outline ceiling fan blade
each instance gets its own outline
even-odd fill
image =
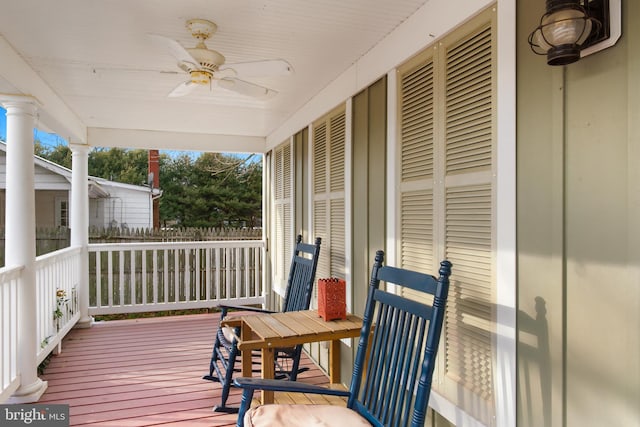
[[[283,76],[293,74],[293,68],[287,61],[279,59],[274,60],[257,61],[226,64],[220,67],[221,70],[232,69],[236,72],[238,76],[244,77],[260,77]]]
[[[191,93],[198,85],[189,80],[182,83],[172,90],[173,91],[168,94],[168,97],[178,97],[185,96]]]
[[[237,79],[229,78],[222,78],[224,79],[217,80],[218,86],[231,91],[256,98],[268,98],[277,94],[277,91],[258,85]]]
[[[226,68],[214,72],[213,75],[214,79],[218,80],[226,78],[233,78],[237,77],[237,74],[234,69],[230,68]]]
[[[170,38],[164,36],[153,34],[149,34],[150,39],[160,48],[167,49],[170,53],[178,62],[178,66],[183,69],[186,69],[182,64],[186,63],[192,69],[199,70],[201,67],[197,60],[181,45],[176,41]]]

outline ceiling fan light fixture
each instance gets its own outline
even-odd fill
[[[190,72],[191,82],[195,84],[205,85],[210,84],[212,76],[212,74],[207,71],[199,70],[194,70]]]

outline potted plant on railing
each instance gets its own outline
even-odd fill
[[[63,316],[63,306],[67,305],[68,300],[66,297],[66,291],[63,289],[56,289],[56,307],[53,313],[53,316],[56,327],[56,331],[60,331],[60,320]]]

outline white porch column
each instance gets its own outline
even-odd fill
[[[88,233],[89,217],[88,174],[88,155],[90,147],[86,145],[74,144],[69,144],[72,154],[72,181],[70,211],[71,246],[78,246],[82,247],[82,252],[80,266],[78,290],[79,308],[81,316],[79,321],[76,326],[86,328],[91,327],[93,318],[88,315],[89,299],[89,271],[88,248],[89,237]]]
[[[5,266],[24,266],[18,294],[18,368],[21,379],[20,386],[10,399],[10,403],[24,403],[37,402],[48,386],[37,375],[37,354],[39,347],[37,331],[37,297],[35,263],[36,251],[36,240],[33,131],[35,122],[36,100],[27,96],[1,97],[0,101],[6,110],[7,124],[6,180],[5,259]]]

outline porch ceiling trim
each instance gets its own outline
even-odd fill
[[[95,147],[108,147],[154,149],[167,150],[207,151],[242,153],[265,153],[265,137],[193,133],[122,129],[89,127],[88,132],[88,144]]]
[[[82,122],[62,100],[38,75],[24,60],[7,41],[4,37],[0,35],[0,78],[9,82],[16,92],[9,95],[24,95],[31,96],[38,101],[38,115],[36,119],[36,126],[40,129],[50,132],[54,132],[72,142],[79,143],[86,143],[87,128]]]

